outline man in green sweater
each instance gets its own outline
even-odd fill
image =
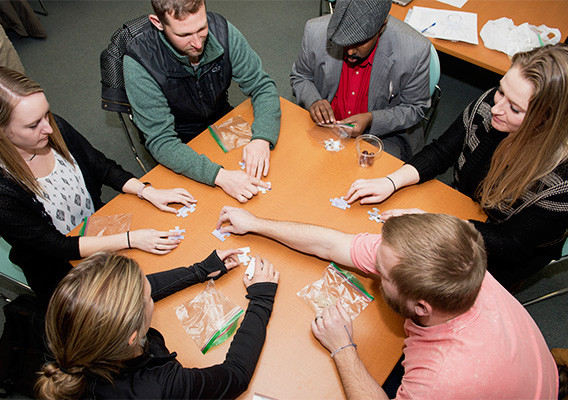
[[[178,173],[205,184],[219,186],[228,194],[243,204],[259,192],[257,186],[269,187],[260,178],[268,174],[270,163],[270,150],[276,145],[280,128],[280,103],[275,83],[262,68],[260,58],[251,48],[241,33],[221,15],[206,12],[205,0],[151,0],[155,12],[127,46],[123,62],[126,92],[132,107],[134,121],[144,134],[146,147],[158,162]],[[209,160],[205,155],[197,153],[185,144],[232,109],[228,101],[228,89],[233,79],[238,83],[243,93],[251,97],[255,118],[252,127],[252,141],[242,149],[246,172],[239,170],[227,170]]]

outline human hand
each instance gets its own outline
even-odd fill
[[[312,333],[328,351],[332,352],[348,344],[352,343],[353,333],[352,320],[339,302],[335,305],[332,305],[326,309],[311,322]]]
[[[220,229],[220,233],[225,233],[244,234],[251,231],[254,221],[259,218],[242,209],[228,206],[224,206],[221,211],[217,222],[216,229]],[[223,226],[224,223],[228,223],[227,225]]]
[[[255,268],[254,275],[250,281],[245,273],[243,278],[243,282],[246,288],[256,283],[267,282],[278,283],[279,279],[279,272],[273,268],[275,267],[266,259],[264,258],[255,257]]]
[[[159,255],[163,255],[168,253],[175,249],[181,241],[180,239],[169,239],[170,231],[159,231],[152,229],[140,229],[142,230],[130,231],[129,233],[130,243],[130,247],[139,249],[143,251]]]
[[[371,125],[373,118],[372,112],[363,113],[354,115],[337,122],[344,124],[352,124],[354,127],[350,130],[345,130],[352,135],[350,137],[356,137],[364,133],[367,128]]]
[[[328,100],[323,99],[315,102],[310,106],[309,111],[312,119],[316,124],[335,123],[336,121],[332,107]]]
[[[227,270],[230,270],[238,266],[239,264],[238,258],[234,255],[238,254],[242,254],[242,250],[235,249],[221,250],[217,249],[216,252],[217,256],[223,261],[224,265]],[[207,275],[208,278],[215,278],[221,273],[220,269],[219,271],[214,271]]]
[[[270,144],[268,141],[261,139],[256,139],[251,141],[243,148],[243,159],[245,163],[246,171],[249,175],[260,179],[263,176],[267,176],[270,165]]]
[[[173,207],[168,206],[168,204],[175,203],[183,204],[185,206],[189,207],[191,203],[196,203],[197,201],[188,191],[182,188],[168,189],[157,189],[148,185],[142,192],[142,197],[147,200],[160,210],[167,212],[175,213],[178,211]]]
[[[400,216],[406,214],[417,214],[426,213],[426,211],[416,208],[412,208],[408,209],[392,209],[381,213],[381,220],[385,221],[390,218]]]
[[[360,199],[360,204],[367,204],[378,203],[384,201],[394,193],[394,187],[391,181],[386,178],[377,178],[373,179],[359,179],[354,181],[346,195],[345,198],[348,204],[350,204]]]
[[[257,178],[249,175],[243,171],[239,170],[228,170],[221,168],[215,180],[215,184],[220,187],[229,195],[236,199],[241,203],[245,203],[255,195],[258,194],[258,190],[257,185],[269,189],[269,184]]]

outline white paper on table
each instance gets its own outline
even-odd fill
[[[428,37],[456,41],[461,41],[473,44],[478,44],[477,15],[478,14],[458,11],[444,10],[420,7],[413,7],[412,13],[408,19],[408,23],[419,32]]]
[[[438,1],[442,3],[443,3],[454,6],[458,8],[460,8],[468,1],[466,0],[436,0]]]

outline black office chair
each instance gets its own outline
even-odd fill
[[[325,12],[325,14],[333,14],[334,9],[336,2],[336,0],[320,0],[320,14],[318,15],[322,16]]]
[[[125,113],[132,122],[131,107],[126,94],[123,73],[123,57],[126,47],[136,35],[141,30],[150,22],[147,15],[145,15],[127,22],[112,35],[111,41],[107,49],[103,50],[100,57],[101,79],[102,88],[101,97],[103,110],[116,112],[118,116],[134,157],[144,172],[149,172],[138,155],[132,136],[125,122],[123,115]],[[136,127],[139,139],[143,142],[143,137],[141,132]]]

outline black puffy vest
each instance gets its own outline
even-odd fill
[[[213,34],[224,49],[223,55],[212,62],[199,66],[199,77],[189,72],[175,57],[159,37],[159,30],[150,23],[136,36],[128,46],[125,53],[142,65],[155,80],[161,88],[168,102],[175,119],[175,129],[181,140],[185,143],[192,139],[232,109],[228,101],[228,91],[232,78],[232,67],[229,59],[228,40],[228,26],[225,18],[215,13],[207,12],[209,35]]]

